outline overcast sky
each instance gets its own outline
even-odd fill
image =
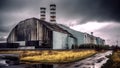
[[[97,36],[101,37],[105,39],[107,43],[114,44],[116,44],[116,40],[119,40],[119,44],[120,42],[120,8],[119,10],[120,4],[120,0],[0,0],[0,40],[3,40],[3,38],[7,37],[9,33],[15,25],[19,23],[19,22],[28,18],[34,17],[39,18],[40,18],[39,11],[40,12],[39,8],[42,7],[47,7],[47,21],[49,21],[49,4],[51,3],[55,3],[57,6],[57,23],[61,23],[71,27],[72,28],[78,31],[87,32],[87,33],[94,32],[94,35]],[[70,26],[71,25],[73,26]]]

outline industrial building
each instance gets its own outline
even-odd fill
[[[64,49],[68,46],[75,45],[77,40],[74,36],[67,31],[63,29],[56,25],[57,24],[47,22],[42,20],[40,20],[36,18],[29,18],[31,19],[27,19],[23,21],[22,21],[17,25],[13,29],[10,33],[7,39],[7,42],[10,43],[21,43],[19,44],[25,43],[34,42],[29,45],[33,46],[31,44],[41,47],[46,47],[56,49]],[[25,44],[24,44],[20,46],[25,46]]]
[[[9,35],[7,39],[7,43],[19,43],[20,47],[23,47],[32,46],[36,48],[41,48],[58,49],[71,49],[73,45],[81,46],[79,45],[84,44],[92,44],[103,45],[105,44],[105,40],[102,39],[98,37],[93,36],[93,33],[90,34],[77,31],[74,30],[66,26],[61,24],[57,24],[56,21],[56,5],[54,4],[50,4],[50,22],[45,21],[46,19],[46,9],[45,7],[41,7],[40,10],[41,10],[40,13],[41,13],[40,16],[41,18],[40,19],[34,18],[30,18],[22,21],[17,24],[12,30]]]

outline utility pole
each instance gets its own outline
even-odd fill
[[[119,40],[118,42],[120,35],[116,35],[117,40],[116,41],[116,45],[119,46]]]
[[[118,40],[116,42],[118,47]]]

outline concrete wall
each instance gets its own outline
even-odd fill
[[[98,45],[97,44],[97,41],[95,36],[94,38],[94,44]]]
[[[81,32],[76,31],[71,29],[70,31],[69,29],[69,31],[73,36],[77,38],[77,44],[78,46],[82,44],[84,44],[84,34]]]
[[[105,40],[104,40],[99,37],[97,37],[96,40],[96,44],[99,45],[105,45]]]
[[[68,37],[68,48],[71,49],[72,49],[72,45],[75,45],[75,39],[71,37]]]
[[[84,44],[88,44],[91,43],[91,39],[89,34],[85,33],[84,34]]]
[[[84,44],[84,34],[81,32],[75,31],[70,32],[74,35],[72,36],[75,36],[77,39],[77,44],[78,46],[82,44]]]
[[[84,33],[74,30],[66,26],[60,24],[59,26],[65,30],[66,30],[70,33],[75,37],[77,38],[77,44],[78,46],[82,44],[84,44]]]
[[[53,32],[53,49],[65,49],[66,48],[67,40],[67,36],[69,35],[66,34],[54,31]]]
[[[19,43],[20,46],[25,46],[25,41],[16,41],[13,43]]]

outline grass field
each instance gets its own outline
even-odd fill
[[[112,56],[112,60],[117,63],[120,63],[120,51],[115,51],[117,52],[114,52]]]
[[[116,51],[114,51],[112,55],[108,57],[110,58],[107,62],[102,68],[120,68],[120,50]]]
[[[56,50],[48,50],[34,51],[29,51],[25,50],[27,51],[0,51],[0,53],[4,53],[9,54],[7,53],[12,54],[19,54],[20,56],[20,60],[26,62],[32,62],[47,63],[63,63],[76,61],[81,59],[86,58],[90,56],[95,54],[97,52],[94,50],[62,50],[64,51],[60,50],[62,51]]]
[[[119,51],[115,51],[112,56],[111,58],[113,61],[113,63],[112,68],[120,68],[120,49]]]

